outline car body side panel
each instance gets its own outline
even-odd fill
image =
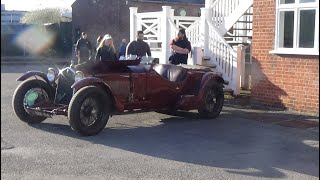
[[[147,78],[147,73],[132,73],[132,83],[133,97],[133,101],[143,101],[147,100],[146,96]]]
[[[152,109],[153,108],[168,108],[174,106],[179,97],[178,95],[181,91],[182,84],[181,83],[177,83],[171,82],[161,77],[158,73],[154,71],[150,71],[147,76],[147,90],[146,95],[147,93],[147,99],[150,100]]]

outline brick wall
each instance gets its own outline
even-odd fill
[[[252,103],[255,104],[270,106],[278,108],[292,110],[307,113],[319,115],[319,56],[285,55],[278,55],[270,54],[269,51],[273,50],[274,44],[276,0],[254,0],[253,8],[254,8],[253,26],[252,59]]]

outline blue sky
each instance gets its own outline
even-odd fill
[[[5,4],[5,9],[8,10],[23,10],[27,11],[44,8],[51,7],[53,8],[54,7],[71,9],[71,4],[76,0],[1,0],[1,4]]]

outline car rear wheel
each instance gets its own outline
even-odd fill
[[[208,118],[215,118],[219,115],[222,110],[224,102],[224,94],[222,85],[221,85],[214,83],[210,83],[205,89],[203,98],[202,103],[198,111],[201,117]]]
[[[77,91],[71,100],[69,105],[68,114],[69,122],[72,129],[82,135],[89,136],[97,134],[103,130],[106,125],[108,121],[111,108],[110,96],[106,94],[103,90],[95,86],[89,86],[81,89]]]
[[[31,79],[23,82],[17,87],[14,93],[12,101],[13,108],[15,113],[19,118],[21,120],[26,123],[31,124],[40,123],[46,119],[48,117],[40,116],[30,113],[29,109],[27,108],[32,107],[41,106],[42,103],[48,103],[53,101],[54,94],[54,90],[53,87],[43,81],[36,79]]]

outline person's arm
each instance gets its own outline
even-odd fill
[[[185,48],[182,48],[176,45],[171,45],[172,50],[177,53],[182,54],[188,54],[189,53],[189,49]]]
[[[95,58],[96,61],[100,61],[101,52],[101,48],[98,48],[97,51]]]
[[[128,47],[127,55],[133,54],[134,56],[135,52],[134,54],[134,49],[135,47],[134,46],[135,42],[134,41],[129,43],[127,49]]]
[[[150,58],[151,56],[151,52],[150,47],[147,43],[147,54]]]
[[[113,53],[114,59],[115,60],[119,60],[117,56],[117,53]]]
[[[75,50],[77,57],[79,53],[80,43],[80,38],[76,43],[76,44],[75,48],[76,46]]]
[[[187,47],[186,49],[188,50],[188,53],[191,52],[191,45],[190,41],[187,40],[187,44],[188,42]]]
[[[92,47],[91,42],[88,40],[88,47],[91,51]]]

